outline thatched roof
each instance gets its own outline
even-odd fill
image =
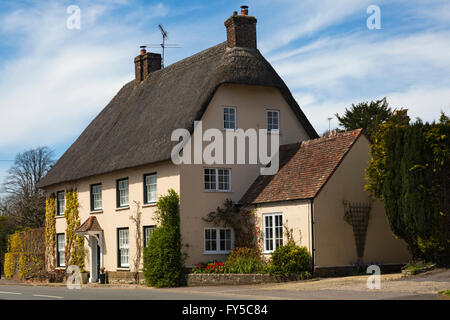
[[[170,141],[172,130],[179,128],[186,128],[192,132],[194,120],[200,120],[215,92],[221,84],[230,83],[265,86],[278,88],[289,104],[310,137],[316,138],[317,134],[292,96],[288,88],[272,67],[256,49],[238,48],[227,48],[226,43],[222,43],[171,65],[161,70],[152,72],[144,81],[136,84],[134,80],[126,84],[111,101],[89,125],[49,172],[39,183],[39,187],[47,187],[54,184],[72,181],[96,175],[170,159],[171,149],[177,143]]]
[[[278,172],[274,175],[262,175],[257,178],[244,195],[240,201],[241,204],[254,204],[269,203],[292,200],[309,199],[315,198],[340,164],[348,152],[362,133],[361,129],[351,131],[312,140],[304,141],[296,144],[284,145],[280,147],[280,167]]]

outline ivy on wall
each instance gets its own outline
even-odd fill
[[[55,224],[56,218],[55,220],[56,212],[56,203],[55,194],[51,194],[49,198],[46,201],[45,224],[45,245],[46,249],[45,256],[46,268],[51,271],[55,269],[56,265],[56,229]]]
[[[66,233],[65,235],[66,239],[65,252],[66,266],[77,265],[82,271],[84,268],[85,255],[84,242],[84,238],[76,234],[75,230],[81,225],[79,215],[79,208],[78,195],[76,190],[72,190],[66,192],[65,196],[66,208],[64,215],[66,219]]]

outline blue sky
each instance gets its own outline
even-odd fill
[[[372,100],[386,96],[391,106],[408,108],[411,117],[431,121],[438,118],[441,110],[450,114],[450,2],[446,0],[402,0],[392,1],[339,0],[299,0],[205,1],[201,0],[181,1],[94,0],[72,1],[0,1],[0,160],[12,160],[16,153],[38,146],[46,145],[55,150],[55,155],[59,157],[124,84],[134,77],[133,57],[138,54],[139,46],[146,43],[160,43],[159,22],[169,31],[169,43],[181,44],[182,48],[168,50],[166,58],[166,65],[226,40],[224,20],[243,4],[249,5],[250,14],[257,17],[258,47],[283,78],[316,130],[321,133],[329,127],[327,118],[358,102]],[[381,8],[381,30],[370,30],[366,27],[367,7],[373,4]],[[67,7],[76,4],[81,10],[81,27],[78,31],[66,28]],[[4,175],[11,162],[0,161],[0,180]],[[338,123],[333,118],[332,127]]]

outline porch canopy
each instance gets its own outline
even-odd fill
[[[95,216],[91,216],[79,227],[74,232],[81,236],[85,236],[90,235],[98,237],[102,232],[103,230],[100,225],[96,217]]]

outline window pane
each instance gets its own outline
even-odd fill
[[[205,250],[208,251],[216,251],[217,249],[217,245],[216,240],[217,242],[216,235],[216,230],[214,229],[205,229]]]
[[[205,190],[216,190],[216,169],[204,169],[204,186]]]
[[[128,233],[128,229],[120,229],[119,232],[119,246],[120,262],[120,266],[123,267],[128,267],[129,265],[129,253],[128,238],[129,234]]]
[[[267,127],[268,131],[275,130],[279,130],[279,111],[267,111]]]
[[[102,208],[102,192],[101,194],[102,189],[101,185],[96,185],[92,186],[92,192],[93,204],[93,208],[94,210],[98,210]]]
[[[156,174],[150,174],[152,175],[147,175],[145,179],[145,184],[146,192],[147,202],[154,202],[157,200],[157,196],[156,192],[157,188],[156,189],[157,183],[157,179]]]
[[[120,206],[124,206],[129,204],[128,191],[128,179],[124,179],[126,180],[121,180],[118,182],[119,194],[119,204]]]
[[[58,234],[57,237],[57,260],[58,258],[57,265],[60,266],[65,266],[65,235],[63,234]]]
[[[65,208],[65,192],[63,191],[57,193],[57,214],[60,215],[64,214]]]
[[[235,129],[236,127],[236,122],[235,109],[233,108],[224,108],[223,111],[223,123],[224,129]]]
[[[231,229],[220,229],[220,251],[230,251],[231,249]]]
[[[218,169],[218,189],[221,190],[227,191],[230,190],[230,170],[228,169]]]

